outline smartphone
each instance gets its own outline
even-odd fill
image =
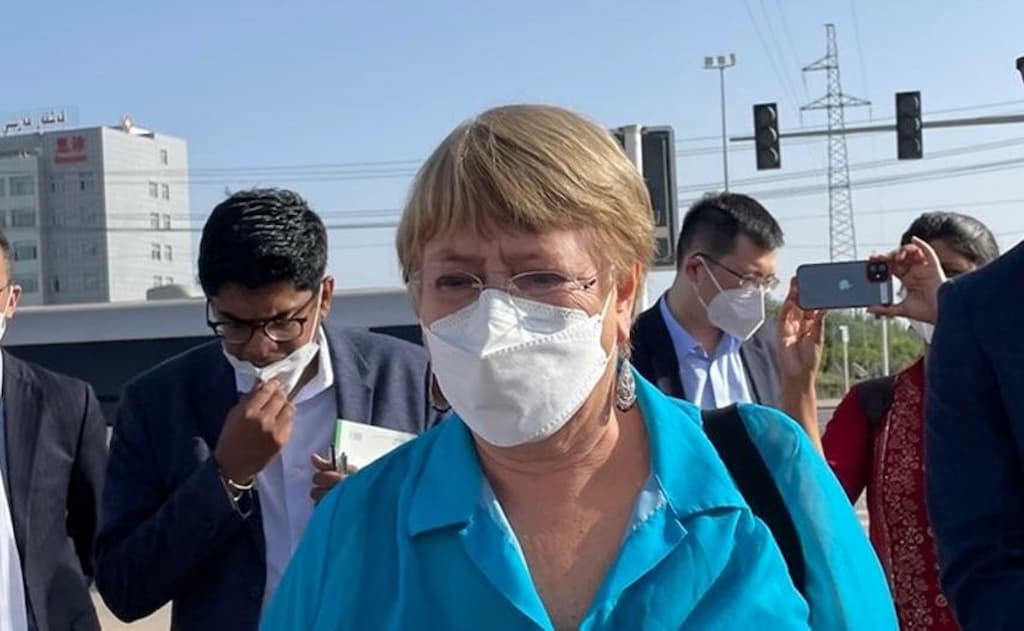
[[[797,268],[797,279],[799,287],[799,306],[804,309],[836,309],[891,305],[893,301],[893,285],[891,272],[887,263],[876,261],[855,261],[850,262],[827,263],[802,265]]]

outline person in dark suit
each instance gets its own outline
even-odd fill
[[[114,431],[97,548],[97,588],[113,613],[126,622],[141,618],[172,601],[172,629],[256,630],[263,605],[271,597],[319,498],[344,476],[318,455],[327,452],[338,417],[416,434],[432,423],[425,354],[420,347],[387,336],[344,331],[327,325],[334,280],[326,275],[327,235],[322,221],[295,192],[272,189],[236,193],[214,209],[204,228],[199,253],[199,277],[208,301],[209,324],[220,339],[174,358],[136,379],[125,390]]]
[[[962,628],[968,631],[1020,628],[1024,610],[1024,496],[1024,338],[1021,334],[1020,321],[1024,300],[1019,291],[1024,275],[1024,243],[982,269],[944,284],[939,294],[937,323],[928,360],[925,441],[925,459],[927,503],[938,550],[942,587]]]
[[[762,205],[746,195],[726,193],[701,199],[686,213],[678,240],[677,273],[671,288],[652,307],[639,316],[634,326],[632,362],[638,371],[667,395],[689,401],[705,409],[721,408],[735,403],[756,403],[778,407],[781,403],[779,355],[775,328],[765,325],[765,296],[780,283],[775,274],[776,250],[783,245],[783,230]]]
[[[4,350],[0,356],[2,378],[0,409],[0,628],[31,629],[40,631],[99,630],[99,622],[88,590],[93,572],[92,554],[106,453],[107,426],[93,389],[83,382],[24,361]],[[0,233],[0,300],[4,306],[0,318],[0,338],[17,308],[22,289],[12,281],[11,248],[6,238]]]

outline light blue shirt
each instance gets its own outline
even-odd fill
[[[731,630],[752,627],[771,629],[887,630],[897,628],[892,603],[881,568],[840,486],[797,425],[777,412],[754,406],[740,408],[753,435],[773,441],[762,450],[775,478],[789,485],[783,497],[792,511],[804,511],[804,519],[795,518],[808,565],[808,592],[815,598],[810,608],[791,583],[782,555],[763,522],[753,517],[701,428],[699,411],[692,405],[666,397],[637,374],[638,398],[650,441],[651,477],[637,500],[633,523],[624,535],[619,551],[579,628],[586,630],[641,629]],[[484,480],[470,432],[456,415],[337,486],[318,508],[261,624],[264,631],[303,629],[552,629],[552,624],[532,582],[516,538]]]
[[[740,352],[741,341],[724,332],[714,354],[710,355],[677,320],[668,306],[667,300],[664,295],[659,301],[660,310],[671,338],[679,366],[679,375],[683,390],[688,400],[703,409],[715,409],[733,404],[753,402],[749,382]]]

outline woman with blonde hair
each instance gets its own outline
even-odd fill
[[[808,575],[838,574],[830,593],[809,581],[810,608],[790,579],[782,555],[764,524],[754,517],[701,428],[699,409],[665,396],[635,373],[627,359],[634,304],[653,250],[652,210],[644,182],[607,131],[571,112],[553,107],[524,105],[493,108],[455,129],[429,157],[415,180],[398,232],[398,256],[422,326],[440,401],[454,412],[447,421],[342,483],[322,502],[264,619],[264,629],[736,629],[755,624],[767,629],[891,629],[884,579],[842,493],[797,426],[777,412],[749,405],[742,413],[781,438],[765,458],[798,485],[827,527],[809,534]],[[822,545],[842,551],[843,562],[832,565],[814,550]]]

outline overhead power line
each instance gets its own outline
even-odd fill
[[[908,174],[891,175],[859,180],[851,182],[852,187],[862,189],[883,187],[901,184],[915,183],[990,173],[1024,168],[1024,158],[1014,158],[1005,160],[924,171]],[[820,194],[828,191],[827,185],[810,185],[809,186],[767,189],[747,192],[751,195],[763,199],[790,198]],[[680,200],[680,204],[689,204],[697,199],[691,200]]]
[[[998,141],[960,146],[948,149],[931,152],[922,159],[922,161],[934,160],[1024,145],[1024,136]],[[772,175],[735,180],[736,185],[746,185],[771,184],[779,182],[804,179],[821,176],[827,174],[827,168],[817,168]],[[901,162],[895,159],[884,159],[857,163],[849,165],[850,171],[856,171],[899,166]],[[717,182],[706,182],[678,187],[678,192],[703,192],[716,189]]]

